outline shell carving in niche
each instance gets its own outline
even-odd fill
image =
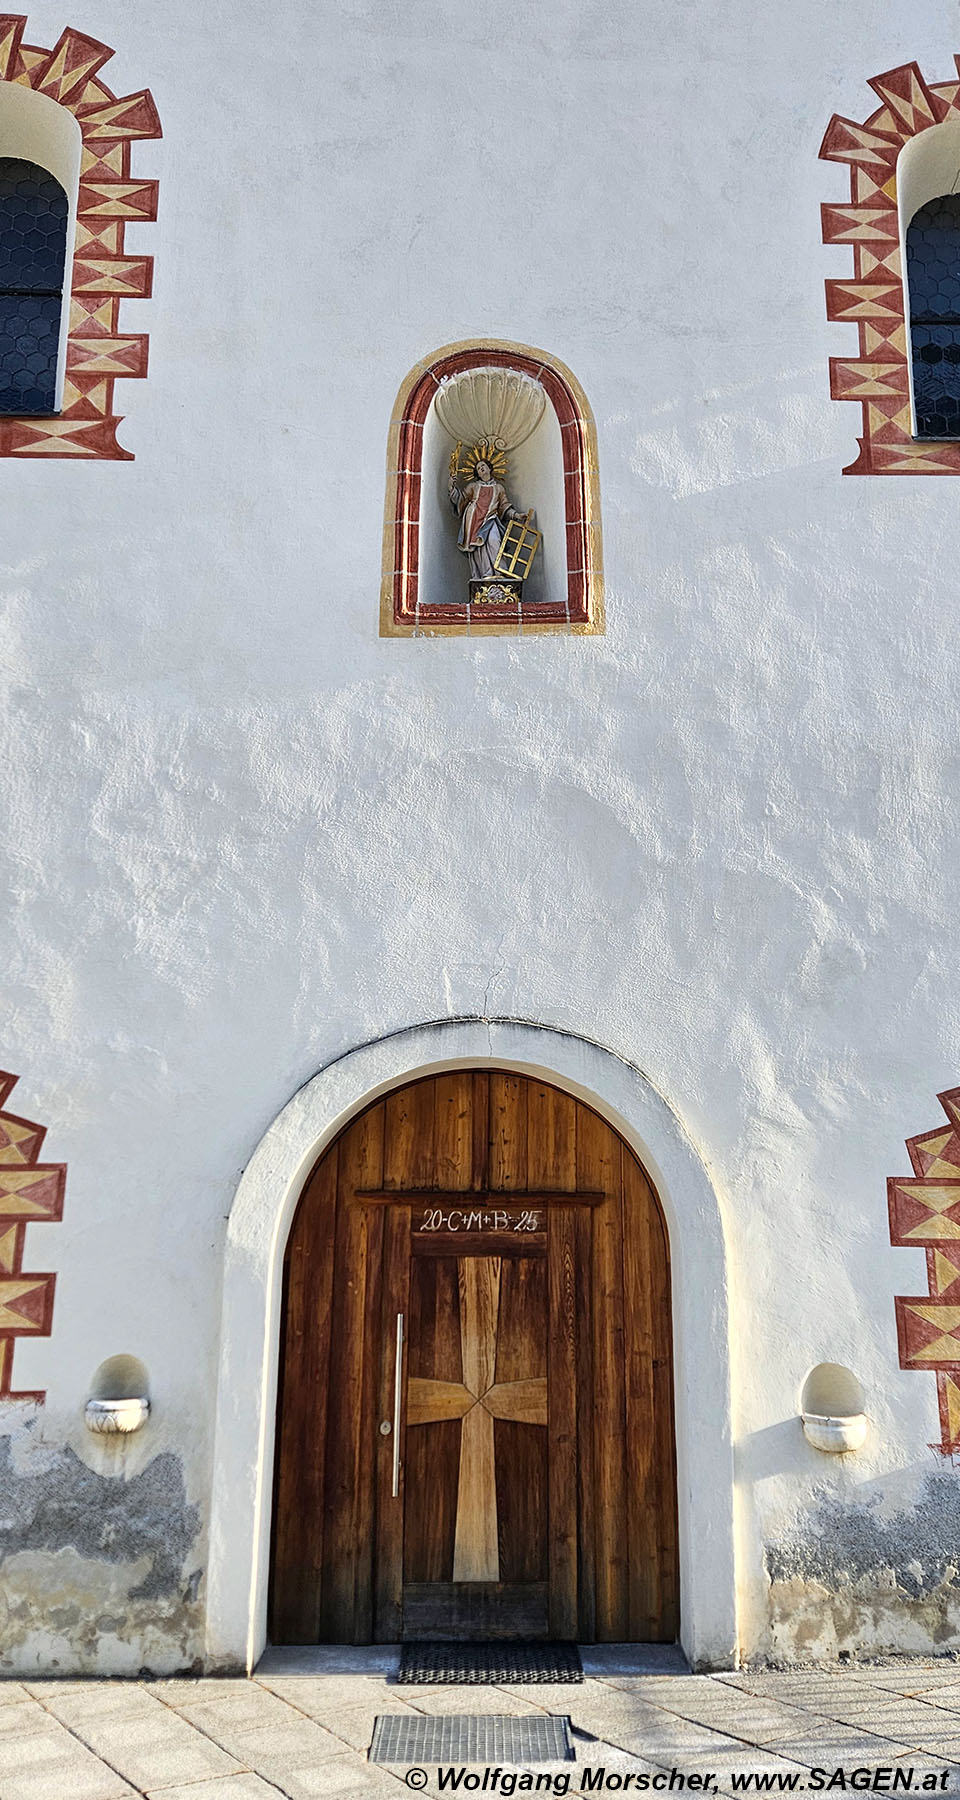
[[[498,442],[506,452],[513,451],[529,438],[540,422],[546,402],[546,393],[539,382],[518,370],[493,367],[468,370],[442,381],[435,402],[437,416],[443,428],[452,439],[469,444],[482,440]]]

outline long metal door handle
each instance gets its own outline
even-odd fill
[[[402,1376],[404,1333],[404,1313],[398,1313],[396,1323],[395,1379],[394,1394],[393,1429],[392,1496],[399,1497],[400,1459],[400,1435],[402,1400]]]

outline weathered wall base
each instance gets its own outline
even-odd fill
[[[245,1673],[242,1657],[203,1655],[205,1547],[199,1508],[188,1502],[180,1458],[162,1449],[132,1475],[124,1469],[124,1446],[117,1446],[114,1470],[94,1471],[71,1448],[32,1441],[30,1430],[0,1440],[0,1676]],[[883,1511],[879,1497],[820,1495],[811,1511],[765,1553],[767,1630],[762,1645],[746,1647],[745,1662],[782,1667],[893,1655],[960,1655],[960,1487],[952,1471],[927,1476],[898,1509]]]
[[[0,1673],[37,1675],[170,1673],[187,1669],[198,1672],[203,1629],[202,1572],[198,1563],[199,1509],[187,1503],[180,1460],[168,1450],[157,1455],[136,1475],[102,1474],[87,1467],[71,1448],[36,1449],[20,1472],[10,1439],[0,1440],[0,1491],[5,1496],[0,1531]]]
[[[960,1489],[952,1474],[927,1476],[912,1505],[882,1517],[871,1501],[855,1506],[834,1497],[822,1498],[815,1510],[780,1544],[766,1548],[766,1563],[770,1579],[770,1640],[767,1654],[754,1660],[786,1664],[860,1656],[960,1652]]]

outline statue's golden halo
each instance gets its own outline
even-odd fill
[[[476,479],[476,467],[478,462],[487,462],[495,479],[503,481],[507,472],[507,458],[505,452],[504,439],[480,439],[467,452],[460,466],[459,473],[469,479]]]

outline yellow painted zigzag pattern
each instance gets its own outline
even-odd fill
[[[821,208],[824,243],[851,245],[854,263],[854,279],[826,281],[827,318],[858,326],[859,356],[830,359],[831,397],[861,403],[863,424],[859,456],[843,473],[881,475],[960,475],[960,444],[915,441],[911,431],[907,344],[897,211],[896,162],[904,143],[947,118],[960,116],[960,83],[954,81],[928,86],[914,61],[873,78],[869,84],[882,104],[862,124],[834,115],[820,148],[820,158],[849,165],[851,190],[850,204],[827,203]]]
[[[98,76],[113,52],[109,47],[69,27],[50,51],[23,44],[26,15],[0,15],[0,80],[32,88],[70,111],[79,123],[83,141],[62,413],[55,417],[0,418],[0,456],[132,460],[132,455],[118,444],[113,392],[116,378],[146,376],[147,337],[119,332],[120,300],[151,295],[152,257],[124,255],[124,223],[154,219],[157,211],[157,182],[131,176],[130,147],[133,141],[162,136],[156,108],[148,89],[117,99]]]
[[[0,1398],[43,1401],[43,1392],[12,1393],[12,1363],[16,1338],[25,1335],[50,1335],[56,1277],[52,1274],[28,1272],[22,1267],[27,1223],[61,1219],[66,1171],[65,1164],[40,1164],[38,1158],[46,1128],[4,1111],[5,1102],[18,1077],[0,1070]]]
[[[900,1363],[903,1368],[932,1370],[937,1373],[942,1451],[948,1455],[960,1451],[960,1087],[939,1095],[949,1124],[906,1141],[914,1176],[890,1178],[887,1183],[891,1242],[896,1246],[925,1248],[929,1291],[927,1296],[899,1296],[896,1301]]]

